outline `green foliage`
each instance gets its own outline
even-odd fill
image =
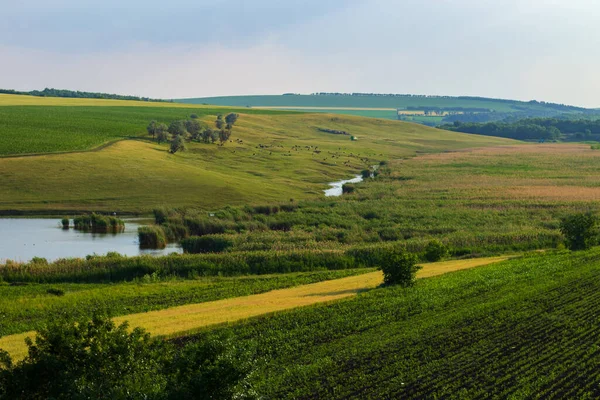
[[[191,120],[192,119],[197,119],[199,118],[197,114],[193,113],[190,115]]]
[[[63,229],[69,229],[70,219],[66,217],[61,219],[61,224]]]
[[[430,262],[434,262],[439,261],[449,256],[449,252],[447,248],[441,241],[437,240],[431,240],[425,248],[424,259]]]
[[[355,186],[347,183],[342,185],[342,193],[345,194],[349,194],[354,193],[355,189]]]
[[[96,233],[116,233],[124,231],[125,224],[123,220],[112,216],[105,216],[93,213],[91,214],[76,216],[74,219],[74,229],[85,231],[85,232],[90,231]],[[64,228],[64,221],[63,226]]]
[[[170,144],[170,154],[174,154],[179,151],[184,151],[186,150],[185,139],[181,136],[178,135],[173,138]]]
[[[46,292],[51,295],[58,296],[64,296],[65,294],[64,290],[56,288],[48,288]]]
[[[560,230],[565,237],[569,249],[574,250],[582,250],[587,249],[597,244],[599,239],[599,224],[600,220],[597,215],[591,212],[570,215],[561,219]]]
[[[365,169],[361,171],[361,175],[363,179],[366,179],[371,178],[372,173],[371,172],[369,169]]]
[[[178,120],[171,122],[171,123],[168,128],[168,132],[172,135],[175,136],[185,136],[189,133],[188,132],[186,128],[186,121],[184,120]]]
[[[218,130],[222,130],[225,126],[225,122],[224,122],[222,114],[220,114],[217,117],[216,121],[215,119],[215,126],[217,129]]]
[[[138,236],[140,247],[143,248],[158,249],[166,247],[167,241],[164,231],[160,226],[143,226],[138,228]]]
[[[194,254],[201,253],[219,253],[224,251],[233,246],[233,242],[225,237],[216,235],[209,235],[205,236],[196,236],[185,239],[181,241],[181,246],[185,252]]]
[[[231,131],[227,129],[221,129],[218,133],[221,144],[222,145],[229,139],[231,135]]]
[[[416,265],[417,259],[415,255],[408,252],[403,249],[399,249],[381,254],[378,261],[384,276],[384,284],[389,285],[399,285],[404,287],[413,286],[416,275],[416,272],[421,268]]]
[[[239,117],[239,114],[235,113],[230,113],[225,116],[225,121],[228,126],[232,127],[237,121]]]
[[[250,353],[229,340],[212,338],[185,346],[179,349],[151,337],[143,330],[137,327],[130,332],[126,323],[117,326],[108,318],[95,314],[91,320],[84,319],[75,322],[64,319],[55,321],[38,331],[35,342],[27,338],[28,356],[14,366],[5,360],[6,368],[0,370],[0,397],[8,399],[159,399],[249,399],[257,397],[248,380],[255,366]]]
[[[108,318],[96,316],[90,321],[82,320],[75,323],[64,320],[52,321],[47,328],[40,329],[34,342],[28,338],[28,356],[12,368],[2,372],[6,380],[5,397],[13,399],[76,399],[93,398],[132,399],[155,398],[165,390],[166,384],[165,374],[163,369],[168,355],[167,349],[159,342],[151,339],[149,335],[139,328],[129,332],[126,323],[117,327]]]
[[[185,121],[185,125],[187,132],[191,135],[192,139],[196,140],[199,139],[202,129],[200,122],[195,119],[193,119]]]

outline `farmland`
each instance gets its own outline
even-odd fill
[[[561,398],[595,398],[600,394],[597,383],[600,338],[597,333],[599,250],[577,254],[565,253],[536,255],[421,281],[412,289],[391,288],[377,289],[331,305],[300,309],[273,316],[260,318],[216,331],[232,334],[241,342],[252,343],[259,350],[258,357],[265,360],[256,376],[257,390],[268,398],[516,398],[555,396]]]

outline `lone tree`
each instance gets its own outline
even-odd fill
[[[379,257],[380,268],[384,275],[384,284],[389,285],[399,285],[404,287],[408,287],[414,284],[416,273],[421,267],[416,266],[417,258],[414,254],[410,253],[403,249],[395,249],[383,252]]]
[[[151,134],[153,138],[154,138],[157,132],[157,125],[158,127],[157,121],[153,120],[152,120],[147,127],[147,131],[150,136]]]
[[[223,129],[225,126],[225,122],[223,119],[223,118],[222,114],[219,114],[216,119],[215,124],[216,128],[219,130]]]
[[[171,142],[170,147],[170,153],[174,154],[178,151],[185,151],[186,147],[185,146],[185,142],[184,138],[180,135],[179,136],[175,136]]]
[[[560,229],[561,233],[564,235],[569,249],[574,250],[582,250],[587,249],[594,245],[598,244],[599,234],[599,217],[591,212],[589,212],[570,215],[561,220]]]

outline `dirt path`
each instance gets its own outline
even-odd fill
[[[382,283],[382,275],[379,271],[361,275],[300,286],[286,289],[276,290],[261,294],[180,306],[150,312],[134,314],[113,318],[117,324],[128,321],[131,327],[143,327],[153,335],[178,336],[212,325],[237,321],[256,316],[313,304],[332,301],[355,295],[360,292],[374,288]],[[435,276],[450,272],[477,267],[506,260],[509,256],[462,260],[456,260],[427,264],[422,264],[423,268],[416,277],[423,278]],[[26,333],[11,335],[0,338],[0,348],[9,352],[14,359],[21,359],[26,355],[27,349],[24,343],[25,338],[35,333],[30,331]]]

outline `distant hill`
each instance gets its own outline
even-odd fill
[[[455,121],[468,122],[485,122],[502,120],[508,118],[554,117],[564,114],[583,114],[595,111],[579,107],[533,100],[528,102],[512,100],[462,96],[458,97],[393,94],[354,93],[350,94],[336,93],[317,93],[309,95],[289,94],[280,95],[212,97],[181,99],[173,100],[181,103],[218,105],[244,107],[281,108],[317,112],[339,113],[390,119],[397,119],[418,122],[428,125],[438,125]]]

